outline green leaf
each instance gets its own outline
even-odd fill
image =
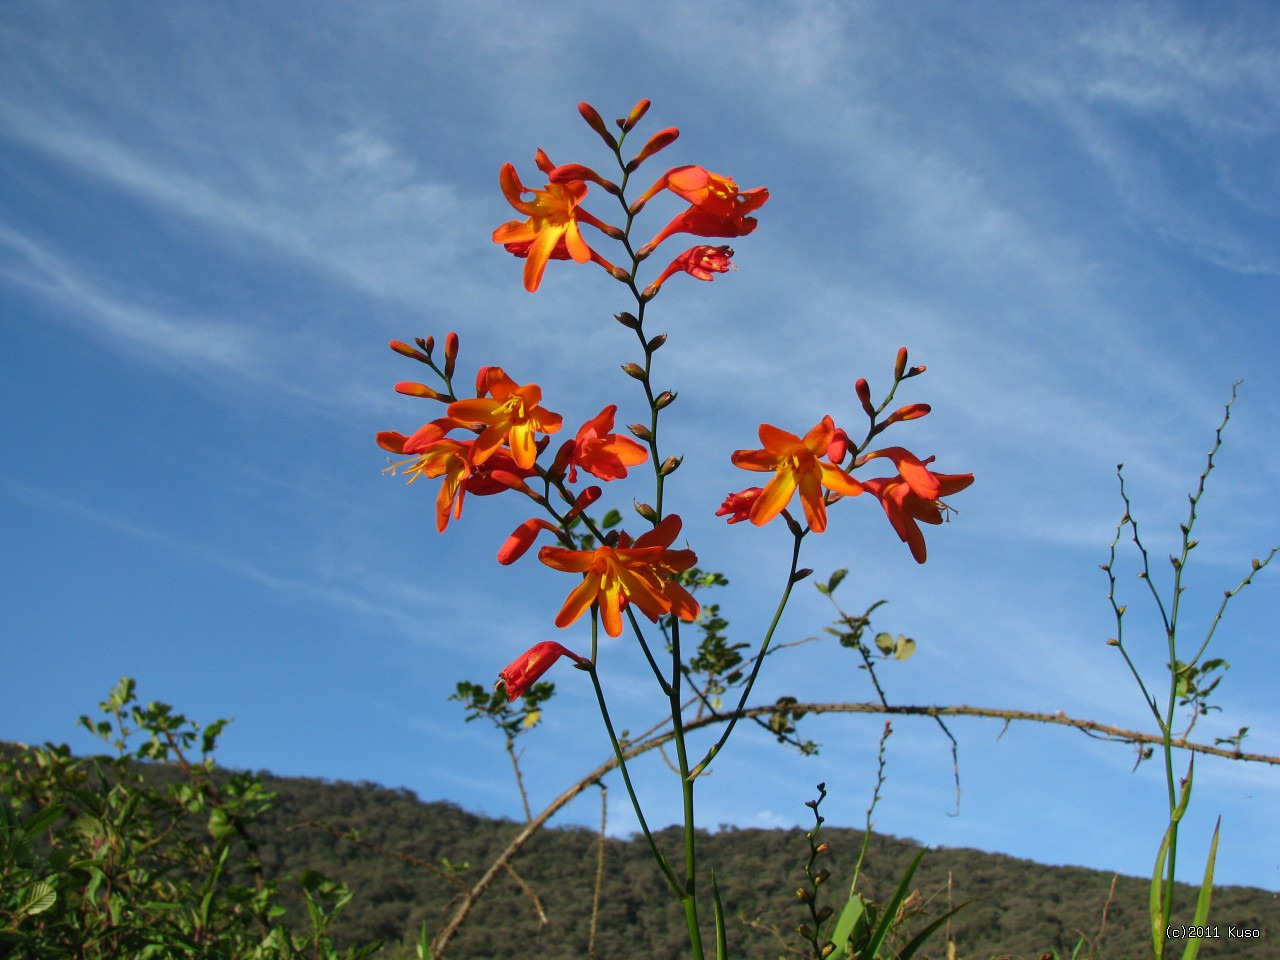
[[[879,952],[880,947],[887,936],[891,925],[900,905],[906,897],[910,881],[923,857],[925,851],[921,850],[917,855],[902,877],[893,896],[885,906],[878,925],[868,945],[868,956],[873,957]]]
[[[1219,835],[1221,818],[1219,817],[1215,827],[1207,859],[1203,878],[1192,923],[1196,928],[1203,928],[1207,921],[1212,897],[1212,885]],[[1197,957],[1202,941],[1202,937],[1194,937],[1188,941],[1183,954],[1183,960],[1193,960]]]
[[[727,943],[723,908],[714,869],[710,873],[711,879],[713,902],[716,943],[716,960],[727,960]]]
[[[601,529],[610,529],[616,526],[622,522],[622,514],[616,509],[611,509],[606,513],[604,517],[600,522]]]
[[[1171,835],[1176,828],[1176,823],[1171,823],[1167,829],[1158,851],[1152,878],[1149,900],[1150,919],[1154,956],[1159,960],[1164,957],[1165,935],[1165,926],[1163,914],[1163,874]]]
[[[50,908],[56,901],[56,890],[46,881],[42,880],[34,883],[28,887],[18,911],[19,915],[33,915],[41,913]]]
[[[894,653],[895,647],[895,641],[891,634],[886,632],[882,632],[875,635],[874,642],[877,648],[886,656]]]
[[[903,636],[899,636],[895,644],[893,652],[894,658],[900,661],[904,661],[910,659],[916,651],[917,645],[913,639]]]
[[[860,894],[850,891],[850,895],[836,922],[831,938],[836,943],[839,956],[844,957],[850,955],[849,940],[853,934],[858,921],[862,918],[865,912],[865,902]]]
[[[841,568],[832,573],[826,585],[828,592],[834,592],[843,580],[848,575],[848,568]]]
[[[897,960],[910,960],[934,932],[955,914],[973,901],[969,900],[958,905],[930,923],[907,944],[898,955]]]

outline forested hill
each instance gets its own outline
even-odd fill
[[[316,871],[349,887],[352,897],[329,931],[339,948],[383,940],[382,960],[410,960],[423,922],[431,934],[441,930],[467,891],[523,827],[519,823],[476,816],[448,803],[422,803],[410,792],[373,785],[237,774],[211,767],[137,761],[149,748],[118,760],[74,758],[65,747],[30,749],[0,743],[0,800],[12,840],[0,840],[0,958],[25,943],[18,956],[43,958],[54,930],[65,949],[56,956],[80,956],[74,943],[118,934],[117,919],[124,916],[147,944],[170,935],[171,919],[186,917],[206,885],[211,835],[234,858],[217,903],[219,923],[229,930],[241,912],[235,889],[264,891],[244,865],[248,851],[256,849],[265,881],[278,881],[289,929],[304,932],[312,921],[303,905],[300,880],[316,891]],[[478,901],[446,951],[455,960],[524,957],[546,960],[663,960],[688,956],[683,913],[661,881],[643,839],[604,841],[589,829],[566,827],[538,831]],[[1151,956],[1147,882],[1091,870],[1053,867],[969,850],[927,850],[913,881],[905,932],[918,931],[954,904],[967,903],[917,958],[976,960],[1007,957],[1127,960]],[[716,870],[727,918],[729,955],[744,960],[806,956],[794,928],[809,917],[796,898],[810,850],[804,831],[722,829],[699,840],[699,857]],[[1280,898],[1268,891],[1227,886],[1215,890],[1210,918],[1221,938],[1204,942],[1203,957],[1274,960],[1280,929]],[[878,903],[886,902],[920,848],[912,842],[873,836],[858,890]],[[842,906],[864,834],[827,825],[820,835],[830,848],[816,865],[830,870],[830,882],[819,888],[819,905]],[[114,871],[135,878],[113,889],[110,918],[85,883],[85,864],[99,863],[98,843],[112,843]],[[1178,892],[1176,918],[1189,920],[1197,896],[1185,886]],[[656,836],[673,861],[683,847],[674,827]],[[253,914],[235,956],[253,956]],[[40,825],[26,842],[13,813]],[[163,891],[182,889],[190,894],[162,904]],[[1232,939],[1231,930],[1257,931],[1258,939]],[[597,911],[592,911],[598,873],[602,878]],[[1091,943],[1074,953],[1082,935]]]
[[[351,885],[355,895],[335,934],[398,944],[425,921],[438,930],[458,889],[437,872],[453,865],[461,882],[474,883],[522,825],[473,815],[449,803],[421,803],[412,793],[375,786],[264,776],[278,802],[259,824],[265,865],[281,874],[316,868]],[[960,960],[986,960],[994,956],[1039,958],[1051,949],[1069,958],[1081,934],[1097,935],[1113,881],[1112,874],[1077,868],[1053,868],[1010,857],[959,849],[927,851],[913,882],[928,903],[915,928],[956,902],[971,901],[950,924]],[[517,956],[552,960],[587,957],[599,837],[585,828],[549,828],[536,835],[513,862],[517,876],[502,876],[478,903],[448,951],[461,960]],[[774,960],[806,945],[792,931],[806,918],[794,896],[809,851],[803,831],[722,829],[701,839],[699,855],[715,866],[728,918],[731,956]],[[605,868],[594,954],[604,960],[681,957],[687,953],[683,915],[660,882],[643,839],[606,841]],[[1223,937],[1206,943],[1200,956],[1274,960],[1280,935],[1280,897],[1254,888],[1226,887],[1215,890],[1212,917]],[[1151,956],[1147,880],[1120,877],[1096,956],[1121,960]],[[920,848],[914,843],[874,835],[864,870],[863,891],[883,902]],[[822,862],[833,872],[828,902],[838,909],[862,840],[862,831],[823,827],[831,849]],[[1227,924],[1263,931],[1262,940],[1227,940]],[[681,849],[678,836],[670,829],[659,838],[671,857]],[[940,933],[925,952],[936,960],[948,954]],[[1187,918],[1196,899],[1190,887],[1178,891]],[[534,896],[547,920],[542,925]]]

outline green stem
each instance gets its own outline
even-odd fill
[[[765,634],[753,667],[738,703],[721,736],[704,757],[686,776],[686,781],[691,781],[701,774],[726,743],[738,720],[743,714],[743,710],[763,663],[773,636],[779,624],[795,582],[801,544],[807,531],[801,530],[793,524],[793,547],[791,561],[786,585],[769,626]]]
[[[703,954],[696,896],[696,842],[694,788],[694,778],[689,775],[688,757],[684,734],[680,686],[682,663],[680,645],[680,621],[673,618],[671,634],[672,672],[670,699],[672,728],[681,780],[684,824],[685,880],[682,899],[694,960],[703,960]]]
[[[653,856],[673,892],[679,897],[684,897],[681,886],[665,857],[657,846],[644,815],[627,768],[623,748],[613,726],[596,668],[597,613],[593,608],[592,621],[592,658],[588,669],[597,698],[599,709],[623,780],[634,811]]]

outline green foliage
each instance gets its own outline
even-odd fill
[[[313,873],[303,877],[302,890],[310,911],[310,931],[298,935],[279,922],[278,881],[264,876],[251,829],[275,800],[258,778],[244,772],[227,776],[215,771],[212,753],[226,720],[201,728],[164,703],[139,704],[133,680],[125,678],[101,705],[104,719],[81,718],[81,724],[115,749],[115,755],[75,759],[64,745],[2,753],[0,761],[0,958],[44,960],[132,957],[231,960],[291,960],[302,957],[355,960],[372,955],[380,944],[369,943],[338,952],[327,930],[350,900],[349,889]],[[164,783],[153,776],[163,768]]]

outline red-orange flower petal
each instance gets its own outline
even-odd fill
[[[762,472],[771,471],[775,474],[756,499],[749,516],[754,525],[766,524],[784,510],[798,488],[806,520],[815,534],[826,530],[826,504],[823,488],[844,496],[856,496],[862,492],[861,485],[840,468],[819,459],[827,455],[835,434],[834,421],[827,415],[803,439],[769,424],[762,424],[758,431],[764,449],[735,451],[731,461],[740,468]]]
[[[581,664],[590,663],[587,658],[579,656],[555,641],[543,641],[533,646],[500,672],[499,679],[505,686],[509,701],[513,701],[524,695],[538,679],[542,677],[559,658],[566,656]]]
[[[607,406],[595,417],[585,423],[578,432],[567,460],[568,478],[570,482],[577,482],[577,468],[580,467],[597,478],[608,481],[626,478],[629,468],[645,462],[648,457],[648,451],[632,439],[612,433],[617,406],[612,404]]]
[[[916,493],[905,479],[900,475],[892,478],[876,478],[863,481],[863,487],[880,501],[893,528],[903,542],[907,543],[916,562],[923,564],[926,560],[927,552],[923,534],[916,521],[936,525],[942,522],[944,506],[939,500],[923,497]],[[931,474],[938,482],[939,496],[949,496],[966,488],[973,482],[973,474],[953,475]]]
[[[536,384],[519,385],[499,367],[489,367],[483,384],[491,396],[453,402],[448,409],[450,418],[483,427],[475,443],[473,458],[478,465],[505,443],[509,446],[514,462],[522,469],[532,468],[537,456],[535,433],[553,434],[561,428],[562,417],[540,406],[541,390]]]
[[[556,625],[563,628],[576,621],[594,603],[598,603],[603,626],[609,636],[618,637],[622,630],[621,611],[632,602],[647,616],[654,620],[663,615],[672,614],[683,620],[694,620],[700,611],[697,602],[683,587],[669,579],[670,575],[689,568],[697,561],[693,551],[667,549],[680,530],[680,517],[672,515],[633,544],[624,533],[615,548],[603,544],[590,552],[547,546],[540,550],[538,559],[554,569],[586,575],[581,583],[570,593],[555,620]]]
[[[581,235],[578,223],[581,213],[576,209],[589,189],[584,181],[550,183],[542,190],[524,186],[512,164],[508,163],[500,170],[500,183],[503,193],[513,208],[529,217],[526,221],[510,221],[493,230],[493,241],[507,245],[529,242],[523,253],[527,258],[524,271],[524,286],[530,293],[537,290],[547,263],[562,241],[569,256],[581,263],[591,259],[591,250]],[[523,200],[524,194],[533,194],[533,200]],[[539,151],[539,162],[546,156]]]

